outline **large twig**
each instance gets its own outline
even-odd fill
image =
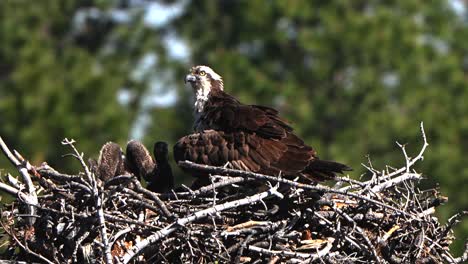
[[[413,216],[410,214],[402,210],[389,205],[356,193],[349,192],[333,189],[327,186],[315,185],[300,183],[294,181],[279,177],[272,176],[256,173],[251,172],[225,168],[221,167],[217,167],[199,164],[188,161],[179,161],[178,163],[180,167],[187,169],[215,174],[235,176],[243,177],[247,177],[288,184],[295,187],[327,193],[333,193],[345,195],[379,205],[386,208],[407,216]]]
[[[417,180],[421,179],[421,174],[415,173],[405,173],[395,178],[390,179],[373,187],[372,186],[371,192],[376,193],[380,192],[388,188],[395,186],[404,181],[413,180]]]
[[[27,214],[34,216],[36,215],[35,207],[38,203],[37,197],[36,190],[33,183],[28,171],[27,166],[31,164],[24,160],[20,161],[10,150],[1,137],[0,138],[0,147],[5,155],[8,159],[17,169],[22,177],[23,181],[26,186],[28,195],[25,197],[25,201],[27,201]],[[33,225],[35,221],[35,217],[27,217],[26,219],[29,225]]]
[[[81,165],[84,170],[87,177],[89,183],[92,187],[92,192],[97,210],[96,212],[96,216],[98,220],[100,228],[101,240],[103,245],[105,258],[104,259],[106,264],[112,264],[113,262],[107,234],[107,230],[104,210],[103,205],[103,194],[98,187],[96,177],[89,169],[86,163],[83,158],[84,154],[83,153],[79,153],[77,149],[74,144],[76,142],[72,139],[73,140],[64,139],[62,142],[63,145],[67,145],[73,149],[74,155],[79,161]]]
[[[172,198],[181,197],[189,197],[194,198],[202,194],[213,192],[213,190],[227,186],[232,186],[233,184],[240,183],[247,181],[249,179],[247,179],[243,177],[228,177],[224,176],[222,181],[216,183],[201,187],[201,188],[196,190],[192,190],[188,192],[177,192],[176,194],[172,193],[160,194],[164,197]]]
[[[421,121],[420,125],[420,129],[422,134],[423,140],[423,146],[422,146],[420,151],[417,156],[411,159],[406,155],[406,150],[405,153],[406,166],[392,172],[385,175],[381,175],[379,178],[380,181],[385,181],[403,173],[408,170],[408,168],[413,166],[416,162],[423,159],[423,155],[426,149],[429,145],[426,136],[423,124]],[[349,185],[351,186],[346,186],[340,189],[343,191],[346,191],[351,189],[355,187],[356,186]],[[374,179],[369,181],[363,182],[363,184],[367,185],[372,184],[374,183]]]
[[[139,181],[135,178],[133,178],[132,181],[135,185],[138,192],[139,191],[148,196],[156,203],[163,215],[169,219],[173,219],[174,217],[173,215],[168,209],[164,202],[154,193],[142,187]]]
[[[373,176],[371,180],[365,181],[338,178],[334,187],[301,183],[285,178],[219,168],[200,168],[195,164],[184,164],[196,173],[202,170],[211,174],[211,183],[198,189],[193,187],[177,188],[170,193],[158,194],[144,189],[133,175],[124,174],[112,178],[103,183],[86,166],[76,175],[66,175],[45,166],[35,169],[16,151],[13,156],[31,177],[37,176],[38,182],[33,182],[39,195],[38,216],[33,230],[15,218],[30,216],[20,210],[27,205],[28,191],[26,185],[10,176],[7,183],[0,183],[0,189],[17,196],[16,201],[3,207],[2,222],[11,227],[11,232],[25,245],[58,263],[98,260],[102,262],[122,261],[133,262],[138,255],[138,261],[155,262],[243,262],[338,263],[363,262],[404,263],[411,260],[458,263],[468,260],[468,252],[455,259],[447,249],[453,240],[452,229],[464,213],[451,218],[445,226],[431,216],[444,199],[436,189],[419,191],[418,186],[421,175],[412,168],[416,158],[410,158],[404,146],[400,144],[406,163],[401,169],[386,166],[382,171],[373,167],[371,161],[367,167]],[[286,199],[258,198],[269,184],[280,183],[277,193]],[[19,254],[13,253],[17,259],[35,260],[21,249]],[[84,164],[83,155],[75,150],[70,154]],[[23,248],[11,239],[10,250]],[[74,144],[69,139],[66,144]]]
[[[252,251],[264,254],[271,255],[275,255],[287,257],[297,257],[305,259],[308,259],[307,262],[308,263],[324,256],[329,253],[329,252],[332,247],[335,240],[334,238],[328,238],[327,241],[327,245],[316,253],[303,253],[288,251],[272,250],[250,245],[247,248]]]
[[[0,135],[0,145],[1,149],[4,154],[13,165],[13,166],[17,167],[21,165],[21,164],[15,156],[10,150],[6,144],[3,140],[3,139]]]
[[[71,175],[60,173],[50,168],[40,168],[37,170],[40,175],[50,178],[54,180],[65,182],[75,182],[80,184],[83,185],[83,189],[85,189],[88,193],[92,193],[92,187],[89,182],[88,182],[81,177],[79,176]]]
[[[124,255],[123,259],[123,263],[128,263],[132,259],[140,252],[149,245],[156,242],[162,238],[167,236],[181,227],[187,224],[196,220],[204,218],[210,215],[230,209],[242,206],[248,204],[253,204],[261,200],[274,195],[280,198],[284,198],[282,194],[277,192],[277,186],[269,190],[250,197],[248,197],[238,200],[217,205],[213,207],[203,210],[201,210],[187,217],[178,220],[174,223],[170,225],[150,236],[141,241],[134,246]]]
[[[107,234],[107,228],[106,224],[104,211],[102,201],[103,200],[102,193],[100,196],[98,192],[98,197],[96,197],[96,207],[98,208],[97,213],[98,220],[101,228],[101,239],[103,244],[105,256],[105,263],[107,264],[111,264],[113,263],[112,259],[111,250]]]

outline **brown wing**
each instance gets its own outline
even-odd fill
[[[287,123],[278,116],[278,112],[272,108],[255,105],[246,105],[242,104],[233,97],[221,91],[219,94],[212,95],[210,99],[205,106],[202,118],[202,122],[208,124],[208,127],[221,131],[232,132],[242,131],[256,134],[261,137],[279,139],[286,137],[288,132],[292,132],[292,129]]]
[[[302,141],[292,134],[285,138],[286,140],[267,139],[259,136],[254,133],[238,132],[230,133],[219,131],[209,130],[202,133],[197,133],[181,138],[174,147],[174,156],[176,161],[187,160],[197,163],[215,166],[223,166],[229,161],[233,167],[237,169],[276,175],[281,172],[288,175],[296,174],[302,171],[314,157],[314,153],[311,148],[298,146]]]
[[[122,155],[122,151],[119,145],[113,142],[108,142],[102,146],[97,164],[97,171],[101,180],[105,181],[113,177],[118,175],[122,166],[123,162]]]
[[[149,152],[143,144],[136,140],[132,140],[127,143],[126,152],[125,163],[127,170],[131,172],[140,180],[142,176],[145,180],[149,180],[154,169],[156,165],[154,161]]]
[[[310,146],[304,145],[301,139],[291,133],[287,133],[286,137],[280,140],[274,139],[268,139],[259,136],[254,133],[238,132],[229,133],[221,131],[208,130],[201,133],[197,133],[183,137],[178,141],[174,147],[174,157],[176,162],[186,160],[201,164],[216,166],[223,166],[229,162],[233,168],[241,170],[256,172],[271,175],[300,176],[315,181],[320,181],[334,178],[336,174],[351,169],[347,166],[336,162],[322,160],[318,159],[315,152]]]
[[[271,108],[257,105],[244,105],[233,97],[221,91],[217,91],[216,94],[211,94],[210,98],[204,106],[204,110],[198,121],[204,127],[215,129],[183,138],[175,145],[174,152],[176,161],[181,160],[189,160],[197,163],[217,166],[221,166],[229,162],[234,168],[273,175],[281,174],[286,175],[299,175],[312,180],[321,180],[334,178],[336,174],[351,168],[339,163],[319,160],[315,151],[294,134],[292,129],[287,122],[280,118],[277,111]]]

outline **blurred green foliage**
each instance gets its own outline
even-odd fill
[[[427,177],[426,186],[440,185],[443,193],[449,197],[449,203],[438,210],[443,220],[457,211],[468,208],[468,167],[463,153],[468,147],[468,14],[454,12],[452,1],[394,0],[319,1],[313,0],[273,1],[191,0],[168,0],[159,2],[181,8],[180,14],[166,23],[156,26],[145,23],[148,1],[74,0],[60,1],[48,0],[38,1],[6,0],[0,3],[0,135],[35,164],[45,161],[58,169],[72,172],[78,170],[77,163],[69,158],[60,158],[68,151],[59,144],[64,137],[77,139],[80,150],[91,156],[96,156],[102,143],[112,140],[124,145],[138,124],[137,117],[144,115],[150,120],[144,132],[144,140],[149,147],[155,140],[164,140],[172,144],[181,136],[192,131],[191,91],[183,86],[183,77],[191,64],[208,64],[224,77],[226,90],[240,98],[243,102],[268,105],[279,109],[306,142],[315,147],[322,158],[334,159],[354,167],[353,176],[358,177],[366,171],[360,166],[370,156],[375,167],[382,168],[387,164],[396,167],[404,164],[403,155],[394,142],[407,143],[409,154],[416,154],[422,144],[419,122],[424,122],[430,146],[419,168]],[[147,106],[143,102],[150,92],[152,83],[159,83],[178,92],[176,104],[168,106]],[[175,36],[185,42],[190,51],[188,61],[172,57],[167,38]],[[468,233],[468,224],[466,220],[459,230],[458,252]],[[147,55],[155,55],[156,59],[149,69],[141,69]],[[0,167],[7,167],[4,157],[0,157]]]
[[[18,149],[35,164],[45,161],[54,166],[64,169],[77,169],[77,163],[71,159],[62,159],[61,155],[69,151],[61,146],[60,141],[66,137],[78,140],[78,148],[88,154],[96,154],[103,143],[112,139],[122,144],[126,142],[131,126],[139,111],[139,101],[148,87],[148,80],[142,77],[135,79],[133,72],[140,62],[141,58],[149,52],[157,52],[160,48],[160,40],[157,33],[141,24],[141,14],[131,15],[128,23],[120,23],[113,18],[112,8],[117,8],[108,1],[57,1],[53,0],[37,1],[8,1],[0,1],[0,89],[0,109],[2,124],[0,131],[8,144]],[[119,93],[129,91],[132,95],[129,101],[124,104],[118,102]]]

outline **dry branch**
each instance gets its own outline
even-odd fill
[[[18,169],[21,181],[9,175],[4,183],[0,183],[0,189],[17,197],[13,203],[3,206],[2,223],[10,242],[2,258],[23,261],[58,263],[70,262],[141,263],[202,263],[206,262],[265,263],[440,263],[462,263],[468,260],[468,249],[459,257],[452,256],[448,249],[453,240],[453,228],[468,213],[460,212],[443,225],[432,215],[446,199],[435,190],[422,191],[417,187],[422,175],[413,169],[414,164],[421,160],[428,144],[421,125],[424,143],[417,157],[410,158],[403,145],[399,145],[407,162],[403,168],[376,170],[371,163],[366,165],[372,178],[364,182],[343,177],[338,178],[335,187],[299,182],[291,179],[223,168],[200,165],[183,161],[179,166],[198,172],[202,170],[212,175],[209,184],[197,189],[184,186],[167,193],[159,194],[148,191],[132,175],[121,175],[102,183],[87,167],[82,155],[73,145],[73,139],[62,142],[72,148],[72,155],[81,163],[83,171],[75,175],[66,175],[47,166],[33,167],[16,152],[11,152],[0,138],[0,145],[4,153]]]

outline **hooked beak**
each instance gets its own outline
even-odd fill
[[[185,79],[185,83],[190,82],[190,83],[194,83],[196,80],[197,79],[196,76],[192,75],[193,74],[190,74],[186,75]]]

